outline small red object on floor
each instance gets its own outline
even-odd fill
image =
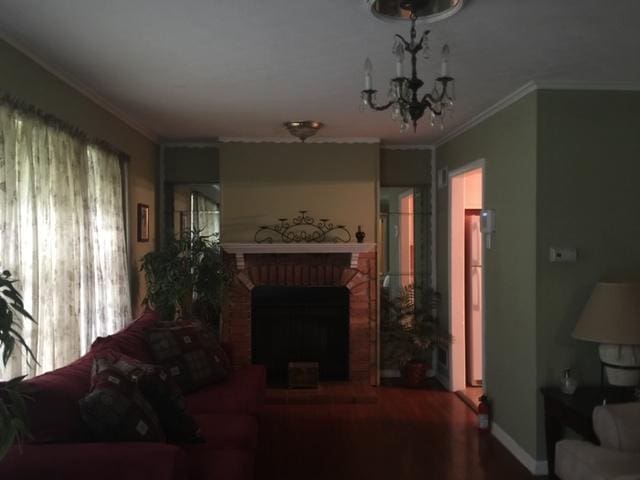
[[[486,395],[482,395],[479,399],[480,402],[478,406],[478,421],[477,426],[480,431],[490,431],[490,407]]]

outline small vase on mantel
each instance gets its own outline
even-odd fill
[[[563,372],[560,384],[561,392],[568,395],[572,395],[575,391],[577,387],[577,380],[573,377],[571,373],[571,369],[565,369]]]
[[[360,225],[358,225],[357,232],[356,230],[355,236],[358,243],[363,243],[364,239],[366,235],[365,232],[363,232]]]

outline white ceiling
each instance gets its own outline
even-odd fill
[[[449,120],[444,133],[422,121],[417,133],[400,134],[389,113],[359,112],[359,93],[363,86],[362,62],[368,55],[374,63],[374,85],[386,96],[386,85],[393,72],[392,46],[394,33],[407,34],[409,24],[376,20],[368,11],[363,0],[0,0],[0,35],[44,61],[49,66],[92,91],[159,139],[209,139],[222,136],[245,137],[289,136],[281,127],[282,121],[313,119],[327,124],[319,136],[338,137],[377,137],[388,143],[429,144],[531,80],[545,81],[640,84],[640,0],[469,0],[455,17],[430,25],[432,51],[437,52],[445,41],[452,46],[451,72],[457,79],[457,105],[454,118]],[[430,84],[438,67],[437,57],[419,64],[420,75]]]

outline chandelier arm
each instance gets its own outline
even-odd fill
[[[433,97],[430,93],[426,93],[420,102],[424,110],[428,109],[432,112],[437,116],[443,115],[443,109],[441,106],[439,109],[434,106],[441,103],[440,102],[443,97],[438,100],[433,98]]]
[[[395,34],[395,37],[399,39],[403,44],[405,48],[405,50],[409,50],[410,52],[410,43],[406,40],[405,40],[403,36],[399,34]]]
[[[383,105],[376,105],[372,102],[369,103],[370,108],[377,111],[382,111],[386,110],[391,107],[394,103],[394,101],[389,101],[389,102]]]
[[[366,104],[372,109],[378,111],[382,111],[388,109],[392,104],[393,106],[394,101],[390,101],[383,105],[376,105],[374,100],[374,96],[377,92],[377,90],[363,90],[361,93],[362,96],[366,98]]]

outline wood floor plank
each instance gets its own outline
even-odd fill
[[[361,404],[331,403],[310,405],[298,404],[268,404],[261,420],[261,435],[256,467],[256,480],[343,479],[392,480],[432,479],[489,480],[503,479],[517,480],[534,478],[493,436],[476,431],[474,413],[454,394],[442,391],[381,388],[377,390],[378,402]]]

